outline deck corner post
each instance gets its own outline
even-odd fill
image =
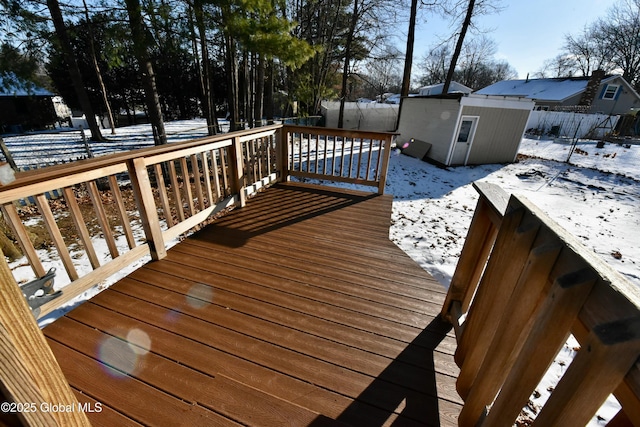
[[[159,260],[166,257],[166,248],[157,212],[146,164],[143,158],[136,158],[127,161],[127,165],[135,196],[140,213],[142,224],[150,251],[153,260]]]
[[[242,143],[238,136],[234,136],[232,146],[229,152],[231,156],[230,167],[231,167],[232,187],[232,192],[238,193],[239,202],[239,206],[243,208],[246,204],[245,183]]]
[[[453,301],[460,301],[462,312],[466,312],[471,298],[480,279],[481,274],[490,254],[497,232],[486,211],[486,203],[481,196],[477,204],[464,244],[443,305],[441,315],[443,319],[450,321],[450,309]]]
[[[383,142],[382,151],[381,155],[383,156],[382,161],[380,173],[378,183],[378,194],[382,195],[384,193],[386,182],[391,151],[391,145],[393,137],[390,135],[385,138]]]
[[[29,410],[22,411],[19,415],[25,425],[34,426],[40,425],[55,426],[91,426],[87,418],[70,387],[56,359],[17,285],[7,264],[4,255],[0,249],[0,291],[3,296],[0,301],[0,381],[8,399],[13,402],[28,405]],[[53,404],[76,409],[72,411],[47,411],[47,406]]]
[[[277,156],[277,166],[280,176],[280,181],[285,182],[289,181],[289,150],[288,152],[289,144],[288,142],[289,138],[289,131],[287,127],[283,124],[277,132],[276,135],[277,146],[276,150]]]

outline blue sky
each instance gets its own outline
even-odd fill
[[[606,15],[606,11],[618,0],[503,0],[502,4],[506,7],[498,14],[478,17],[475,22],[479,27],[491,31],[486,34],[498,44],[497,59],[504,59],[516,69],[520,78],[525,78],[528,72],[532,75],[542,67],[544,61],[552,58],[559,54],[566,34],[579,34],[585,26]],[[450,34],[449,23],[438,17],[430,17],[419,22],[416,31],[416,44],[414,50],[414,64],[418,65],[424,55],[438,40],[438,35]]]

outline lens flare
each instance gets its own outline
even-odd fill
[[[114,377],[119,378],[134,374],[138,363],[138,356],[131,347],[128,342],[122,340],[114,337],[109,337],[100,344],[98,352],[99,359],[105,366],[103,368],[108,374]]]
[[[186,296],[186,300],[188,304],[194,308],[202,308],[209,304],[213,301],[213,288],[207,285],[198,283],[192,286]]]
[[[142,359],[151,349],[151,339],[147,333],[139,329],[135,328],[128,331],[126,335],[126,340],[117,338],[113,336],[109,336],[100,343],[98,350],[98,356],[100,361],[105,365],[103,368],[109,375],[118,378],[134,375]]]
[[[151,347],[151,339],[147,333],[139,329],[133,328],[127,335],[127,340],[131,349],[138,355],[143,355],[150,351]]]

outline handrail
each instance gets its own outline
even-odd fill
[[[269,184],[289,179],[294,156],[310,156],[298,147],[290,152],[286,143],[298,131],[310,132],[312,128],[274,125],[178,143],[147,148],[18,173],[14,182],[0,188],[0,205],[4,218],[22,249],[36,278],[45,275],[47,271],[31,238],[33,234],[24,219],[39,218],[39,234],[48,234],[63,267],[58,273],[67,275],[70,283],[65,286],[61,296],[41,305],[35,315],[41,317],[62,306],[108,277],[148,255],[155,259],[166,257],[167,242],[185,232],[199,227],[219,211],[231,206],[243,206],[247,197]],[[0,378],[8,396],[16,402],[39,401],[78,405],[54,359],[31,313],[6,264],[4,270],[0,269],[0,292],[5,296],[0,325],[1,360]],[[376,185],[382,193],[388,164],[391,136],[367,132],[356,133],[313,128],[317,135],[376,139],[379,143],[376,155],[360,156],[358,162],[368,159],[367,169],[371,168],[372,159],[376,159],[375,174],[367,174],[368,185]],[[28,425],[88,425],[87,418],[76,410],[70,416],[66,411],[61,414],[34,413],[24,417]],[[73,259],[79,254],[87,258],[93,270],[84,275],[77,271]],[[61,201],[53,202],[47,199],[47,193],[60,189]],[[133,229],[136,225],[144,228],[144,239],[137,242]],[[108,248],[108,254],[98,254],[98,240]],[[21,207],[21,201],[35,200],[35,207]]]
[[[560,227],[526,199],[507,195],[495,185],[476,183],[480,198],[442,312],[443,317],[453,323],[458,343],[455,359],[461,370],[457,383],[458,392],[465,402],[458,421],[461,426],[495,426],[512,425],[570,334],[575,336],[582,347],[536,418],[534,425],[585,425],[612,392],[623,406],[615,421],[626,419],[640,426],[640,291]]]
[[[378,187],[378,194],[383,194],[385,185],[392,142],[396,134],[387,132],[375,132],[313,127],[284,125],[284,130],[286,141],[284,148],[287,152],[282,156],[288,160],[287,170],[290,176],[355,184]]]
[[[341,155],[345,154],[344,141],[348,141],[350,151],[357,137],[361,148],[358,158],[340,159],[353,164],[352,168],[372,172],[355,178],[330,176],[332,180],[341,179],[377,186],[383,192],[392,134],[286,125],[279,124],[170,144],[146,148],[18,173],[14,182],[0,188],[0,205],[3,215],[33,270],[34,278],[43,276],[47,271],[31,238],[33,234],[24,224],[20,200],[35,200],[36,206],[28,211],[43,223],[39,234],[47,235],[60,259],[56,282],[69,282],[61,296],[41,306],[39,317],[43,316],[75,298],[96,284],[145,256],[160,259],[165,256],[167,243],[191,229],[197,228],[211,216],[231,206],[243,206],[247,197],[261,188],[297,175],[295,170],[299,157],[311,157],[310,150],[285,144],[301,134],[338,138],[343,145]],[[73,257],[87,257],[93,271],[83,275],[76,271]],[[55,216],[46,195],[57,189],[62,196]],[[136,241],[132,227],[142,227],[145,239]],[[97,255],[99,240],[108,250],[108,254]],[[60,217],[68,220],[61,226]]]
[[[44,267],[31,239],[33,233],[25,226],[21,217],[20,200],[33,199],[36,203],[35,214],[46,231],[40,230],[36,234],[46,234],[53,244],[63,268],[58,268],[56,283],[70,281],[61,296],[42,305],[39,314],[40,318],[70,301],[98,283],[144,256],[151,255],[155,260],[165,256],[167,242],[190,229],[196,227],[217,211],[243,202],[246,195],[267,183],[280,179],[275,161],[252,157],[252,153],[267,149],[276,150],[281,124],[252,130],[213,136],[190,141],[140,149],[16,174],[16,180],[0,189],[0,205],[6,221],[27,258],[36,278],[44,275],[48,269]],[[75,269],[73,256],[87,256],[93,270],[83,276]],[[62,198],[55,216],[45,195],[53,190],[61,190]],[[142,225],[145,237],[143,241],[135,241],[131,226]],[[109,261],[104,260],[95,252],[100,240],[108,250]],[[127,249],[118,249],[117,240],[125,239]],[[249,165],[252,161],[261,164],[260,168]],[[72,224],[59,224],[70,217]],[[78,235],[77,239],[69,238],[70,234]]]

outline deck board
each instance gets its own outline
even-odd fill
[[[205,425],[298,426],[351,425],[360,426],[403,425],[454,426],[462,403],[454,387],[458,369],[454,362],[455,339],[451,330],[438,317],[446,291],[387,238],[392,198],[297,184],[280,184],[257,195],[242,209],[234,210],[172,248],[164,260],[149,263],[43,329],[73,389],[83,402],[102,402],[105,412],[87,414],[97,426],[120,420],[122,425]]]

